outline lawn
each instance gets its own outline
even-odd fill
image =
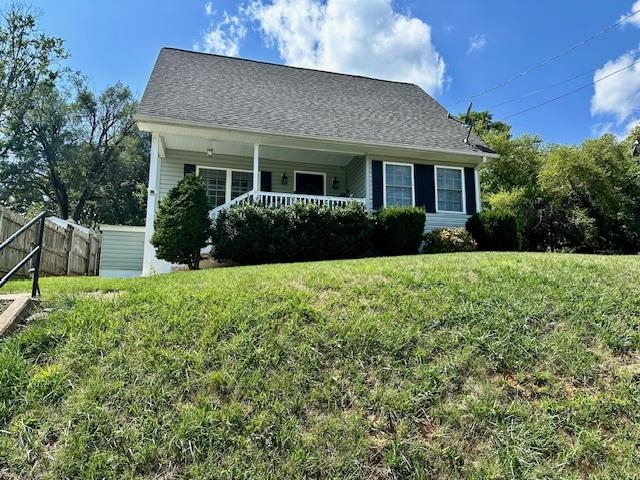
[[[51,313],[0,342],[0,478],[426,478],[640,478],[640,257],[478,253],[421,256],[218,269],[143,279],[111,280],[87,278],[43,279],[41,287]],[[27,283],[14,283],[9,289],[28,289]]]

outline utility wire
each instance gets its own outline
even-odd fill
[[[515,101],[522,100],[535,95],[545,90],[553,88],[565,84],[589,74],[596,72],[599,69],[597,68],[579,74],[572,77],[537,89],[520,96],[512,98],[491,106],[487,107],[488,111],[498,107],[515,102]]]
[[[523,110],[507,116],[502,119],[506,120],[539,108],[582,90],[592,86],[608,78],[632,67],[635,65],[640,63],[640,58],[634,62],[630,64],[589,83],[575,89],[553,98],[546,101]]]
[[[640,12],[640,8],[632,12],[615,23],[607,27],[599,32],[568,48],[556,55],[536,65],[531,67],[516,75],[506,80],[480,92],[447,105],[448,108],[484,95],[513,82],[518,79],[533,72],[590,42],[620,25]]]

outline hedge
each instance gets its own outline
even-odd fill
[[[298,204],[276,208],[265,207],[257,204],[247,204],[235,206],[221,212],[215,220],[212,239],[214,256],[218,260],[228,260],[240,264],[252,264],[349,258],[365,256],[371,251],[374,223],[373,219],[362,204],[350,201],[346,206],[333,209],[327,207],[310,204]]]
[[[414,254],[418,253],[424,231],[426,218],[424,209],[420,207],[390,207],[381,209],[377,214],[376,223],[375,242],[377,250],[384,255],[395,255]]]

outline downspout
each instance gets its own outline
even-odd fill
[[[480,169],[487,161],[487,157],[483,156],[481,161],[474,169],[475,194],[476,196],[476,209],[479,213],[482,209],[481,203],[480,180]]]

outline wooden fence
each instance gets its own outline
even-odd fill
[[[66,275],[98,275],[102,235],[94,232],[86,233],[70,225],[66,228],[47,220],[45,226],[41,264],[41,275],[59,276]],[[32,249],[36,239],[38,224],[36,224],[7,247],[0,255],[0,274],[4,274],[14,266]],[[0,206],[0,243],[28,222],[27,218]],[[22,276],[27,276],[29,264],[18,273]]]

